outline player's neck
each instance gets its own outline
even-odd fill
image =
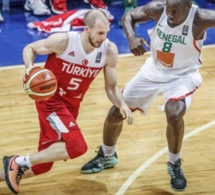
[[[95,48],[89,41],[88,37],[83,34],[85,33],[81,33],[81,41],[83,48],[87,54],[91,53]]]

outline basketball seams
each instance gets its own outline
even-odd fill
[[[26,86],[25,90],[27,90],[38,86],[42,84],[44,84],[48,82],[56,80],[57,79],[52,79],[44,82],[42,82],[38,84],[36,84],[32,86],[29,85],[28,89]]]
[[[51,72],[47,69],[41,69],[43,70],[39,70],[39,71],[34,73],[29,79],[28,81],[30,84],[32,80],[41,73],[46,72]]]
[[[30,71],[29,76],[25,79],[28,80],[24,82],[24,86],[23,86],[25,91],[28,95],[31,98],[37,101],[42,101],[46,100],[55,94],[55,93],[57,89],[57,81],[54,74],[49,70],[48,69],[37,67],[39,68],[32,69],[32,71]],[[48,76],[48,78],[44,78],[47,76]]]
[[[25,90],[30,89],[31,88],[30,84],[33,79],[41,73],[50,71],[46,69],[41,69],[43,70],[39,70],[38,72],[33,73],[30,77],[27,82],[24,83]],[[31,73],[32,72],[28,73],[31,74]],[[33,68],[32,70],[34,70]]]

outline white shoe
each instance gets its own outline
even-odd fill
[[[33,11],[33,14],[36,15],[50,15],[51,13],[51,12],[45,3],[45,1],[43,0],[26,0],[25,2],[24,9],[28,11]]]
[[[0,11],[0,22],[2,22],[4,20],[2,15]]]

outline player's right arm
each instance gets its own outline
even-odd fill
[[[118,108],[123,118],[126,119],[128,124],[132,124],[133,122],[133,115],[131,111],[125,101],[119,88],[117,84],[117,72],[116,67],[118,59],[118,51],[117,47],[114,43],[109,41],[108,49],[106,57],[106,64],[104,68],[104,75],[105,85],[105,89],[107,96],[112,103]]]
[[[57,33],[50,35],[48,38],[31,43],[25,46],[23,50],[23,59],[26,69],[26,73],[28,74],[31,68],[32,69],[33,67],[35,58],[37,54],[41,55],[45,55],[53,53],[56,53],[56,55],[60,55],[66,49],[68,42],[68,37],[67,33]]]
[[[166,1],[160,0],[158,1],[152,1],[147,4],[143,6],[138,7],[124,14],[122,18],[122,25],[125,33],[129,42],[129,46],[132,53],[136,56],[143,55],[147,50],[143,47],[143,43],[144,44],[149,47],[149,46],[145,39],[137,37],[135,31],[135,24],[138,23],[143,23],[148,21],[153,20],[157,23],[164,9]]]

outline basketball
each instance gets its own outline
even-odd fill
[[[43,101],[47,100],[55,94],[57,87],[57,81],[55,75],[49,70],[44,68],[38,67],[34,67],[36,68],[31,69],[28,76],[27,74],[26,79],[24,82],[24,89],[26,93],[27,93],[29,97],[36,101]]]

